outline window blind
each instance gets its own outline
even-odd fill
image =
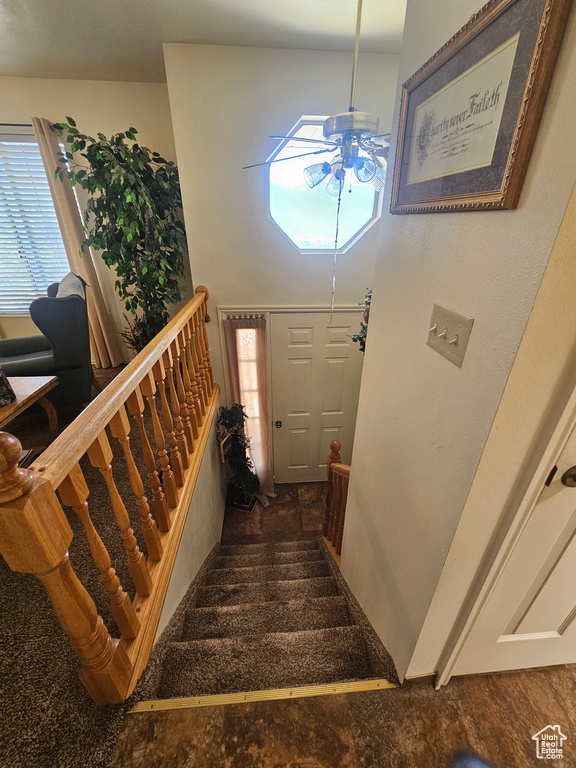
[[[18,314],[27,313],[32,300],[46,294],[47,287],[52,283],[60,281],[70,270],[41,156],[37,144],[27,141],[8,141],[0,139],[0,314]]]

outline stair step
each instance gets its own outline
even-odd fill
[[[235,637],[248,634],[290,632],[353,625],[344,597],[337,596],[280,602],[269,602],[257,605],[248,604],[190,609],[186,615],[181,640],[197,640],[201,639]]]
[[[180,697],[319,684],[369,678],[373,676],[360,629],[356,626],[296,632],[251,635],[221,639],[194,640],[169,644],[164,664],[164,670],[158,692],[160,698]]]
[[[235,605],[245,603],[252,603],[278,601],[286,601],[307,598],[334,596],[338,594],[338,588],[334,577],[319,577],[321,578],[298,579],[290,581],[272,581],[237,584],[222,584],[199,587],[196,606],[201,607]]]
[[[205,585],[250,583],[257,582],[288,580],[295,580],[328,576],[329,572],[326,562],[322,561],[274,565],[253,566],[227,569],[211,570],[206,574]]]
[[[212,566],[212,569],[245,567],[250,566],[283,564],[315,561],[322,560],[322,552],[318,549],[307,549],[303,550],[298,550],[282,552],[263,552],[251,554],[220,556],[216,557]]]
[[[252,544],[228,545],[223,545],[217,553],[222,556],[233,555],[240,555],[267,552],[284,552],[298,550],[318,549],[318,545],[315,539],[305,539],[301,540]]]

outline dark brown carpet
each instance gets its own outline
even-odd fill
[[[40,582],[34,576],[13,573],[0,556],[0,676],[2,711],[0,719],[0,768],[103,768],[108,765],[122,721],[124,706],[97,707],[91,700],[78,679],[78,663],[56,619],[48,598]],[[108,494],[99,472],[84,458],[81,464],[90,488],[89,505],[93,522],[109,551],[114,566],[126,591],[133,597],[134,588],[126,563],[126,558],[111,510]],[[72,510],[65,510],[75,536],[70,549],[70,559],[79,577],[92,596],[111,633],[118,638],[119,634],[112,618],[100,576],[92,561],[81,524]],[[47,444],[48,428],[45,412],[39,407],[32,407],[3,429],[17,436],[24,446]],[[127,479],[123,456],[111,438],[115,456],[113,464],[118,487],[125,500],[141,550],[145,551],[132,492]],[[61,431],[79,414],[81,407],[58,408],[59,424]],[[142,467],[141,450],[137,430],[132,427],[131,442],[136,461]],[[103,386],[120,371],[116,369],[98,372]]]
[[[203,577],[193,585],[180,606],[181,628],[160,641],[155,651],[162,657],[154,666],[157,684],[148,688],[148,697],[153,687],[153,698],[170,698],[341,682],[378,677],[396,679],[392,662],[333,569],[331,558],[319,539],[271,543],[224,546],[217,550]]]

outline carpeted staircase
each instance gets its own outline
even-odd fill
[[[222,546],[187,595],[179,611],[182,617],[176,639],[164,644],[156,698],[171,698],[320,684],[384,677],[395,680],[394,669],[388,656],[349,591],[320,539],[276,543]]]

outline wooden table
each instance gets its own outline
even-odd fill
[[[50,439],[54,440],[58,433],[57,414],[53,404],[44,396],[59,383],[57,376],[27,376],[25,377],[8,377],[10,384],[16,395],[16,399],[11,403],[0,408],[0,428],[24,411],[33,403],[38,402],[44,409],[48,415]]]

